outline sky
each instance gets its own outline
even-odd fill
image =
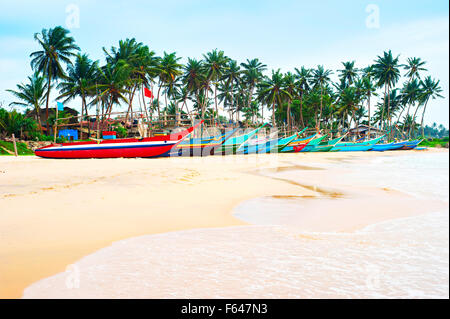
[[[14,89],[18,83],[25,82],[32,73],[29,54],[39,48],[33,37],[34,33],[60,25],[69,29],[82,51],[88,53],[92,59],[104,61],[103,47],[117,46],[119,39],[134,38],[147,45],[159,55],[165,52],[177,52],[177,56],[201,58],[203,54],[216,48],[225,51],[226,55],[241,62],[257,57],[271,69],[280,69],[284,72],[303,66],[314,67],[321,65],[335,71],[342,68],[342,62],[356,60],[356,67],[365,67],[385,51],[391,49],[394,55],[399,55],[402,63],[409,57],[420,57],[427,62],[428,72],[424,74],[440,80],[445,98],[429,102],[425,123],[430,124],[434,122],[449,127],[449,1],[383,0],[358,1],[350,0],[333,1],[243,0],[169,0],[163,1],[81,0],[77,1],[51,0],[20,0],[12,1],[0,0],[0,102],[6,108],[14,99],[5,89]],[[80,104],[76,100],[66,105],[78,109]]]

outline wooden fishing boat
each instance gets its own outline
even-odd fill
[[[287,137],[278,139],[278,140],[275,146],[271,148],[268,152],[281,152],[287,147],[296,139],[306,130],[307,130],[307,127],[303,129],[303,130],[292,135]]]
[[[325,136],[322,136],[315,138],[308,143],[300,152],[323,152],[328,151],[332,148],[327,148],[323,147],[319,148],[319,144],[321,144],[323,140],[327,137],[327,135],[323,135]]]
[[[339,151],[343,152],[356,151],[368,151],[372,149],[384,136],[381,136],[381,137],[373,139],[368,141],[362,142],[341,142],[336,144],[331,150],[332,151]]]
[[[140,157],[147,158],[165,156],[169,153],[171,149],[177,145],[198,126],[202,124],[203,120],[200,123],[186,130],[176,133],[163,136],[159,136],[139,139],[134,138],[96,141],[54,144],[38,149],[34,152],[38,156],[46,158],[63,158],[67,159],[96,158],[131,158]]]
[[[404,150],[411,150],[417,148],[417,146],[424,140],[414,140],[412,141],[406,141],[402,147],[399,149]]]
[[[250,132],[242,135],[237,136],[233,136],[226,140],[223,144],[218,147],[214,149],[214,155],[221,155],[236,154],[236,152],[240,145],[241,145],[258,133],[261,129],[267,125],[267,123],[266,123],[261,126]]]
[[[299,152],[307,146],[314,138],[317,134],[314,134],[305,138],[299,139],[295,139],[285,147],[282,151],[283,152],[289,153],[290,152]]]
[[[206,156],[213,155],[215,149],[219,147],[238,130],[234,129],[220,135],[207,137],[208,138],[187,138],[185,139],[175,147],[170,152],[169,156]]]
[[[337,138],[327,141],[322,140],[319,144],[315,145],[315,147],[308,151],[311,152],[328,152],[332,150],[336,144],[340,142],[344,137],[345,136]]]
[[[405,144],[406,142],[395,143],[393,142],[391,143],[379,144],[375,144],[371,150],[369,151],[376,151],[380,152],[387,151],[398,150],[402,148]]]
[[[256,137],[247,141],[240,146],[237,150],[237,154],[247,154],[266,153],[273,147],[277,145],[278,140],[276,136],[279,132],[274,132],[269,135],[262,137]]]
[[[261,139],[255,141],[257,142],[251,141],[243,145],[238,149],[238,153],[249,154],[277,153],[280,152],[289,144],[307,129],[306,128],[300,132],[291,135],[283,138],[276,138],[277,131],[273,133],[268,137]]]

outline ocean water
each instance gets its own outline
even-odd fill
[[[23,294],[27,298],[223,298],[449,298],[449,265],[448,154],[414,154],[398,157],[377,157],[368,163],[356,162],[344,162],[320,165],[324,168],[340,167],[347,170],[353,185],[372,183],[378,187],[393,188],[419,198],[447,202],[447,208],[440,211],[424,211],[422,215],[391,220],[371,225],[354,232],[303,232],[287,226],[296,204],[288,199],[261,199],[258,205],[265,205],[271,210],[272,204],[292,206],[283,211],[285,215],[277,218],[277,225],[270,224],[274,218],[261,216],[255,218],[254,211],[246,213],[246,209],[254,210],[255,202],[249,206],[245,203],[236,208],[235,216],[244,220],[251,221],[253,225],[215,229],[201,229],[138,237],[117,242],[82,259],[69,267],[66,272],[42,280],[28,287]]]

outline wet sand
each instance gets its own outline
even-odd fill
[[[0,298],[16,298],[22,295],[24,288],[37,281],[65,270],[67,266],[87,255],[116,241],[136,236],[202,228],[212,228],[247,225],[243,221],[233,216],[231,212],[239,203],[256,197],[269,196],[300,196],[314,198],[344,196],[348,203],[338,207],[323,200],[323,206],[314,213],[312,206],[305,210],[311,212],[303,217],[301,225],[309,230],[326,231],[351,231],[379,221],[419,214],[422,206],[432,203],[415,203],[406,195],[383,189],[374,190],[369,184],[366,189],[357,189],[360,195],[369,192],[376,198],[384,198],[376,202],[378,206],[365,214],[356,214],[347,208],[349,203],[360,209],[368,205],[363,198],[359,204],[353,191],[342,192],[339,183],[326,177],[325,170],[315,167],[316,164],[353,160],[362,160],[379,156],[400,156],[402,152],[374,153],[275,154],[256,156],[239,156],[196,158],[78,160],[49,160],[31,157],[1,157],[0,163]],[[290,178],[271,177],[271,170],[288,174],[292,172],[304,172],[307,183],[293,182]],[[418,156],[423,152],[410,151]],[[395,209],[387,209],[394,204]]]

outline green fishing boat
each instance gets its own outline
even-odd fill
[[[320,143],[328,136],[326,135],[319,137],[312,140],[299,152],[323,152],[328,150],[326,149],[328,148],[322,147],[319,148]],[[331,146],[330,150],[332,148]]]
[[[327,152],[332,150],[338,142],[339,143],[343,138],[344,137],[341,137],[327,141],[322,141],[314,148],[309,152]]]
[[[239,136],[231,137],[225,141],[222,145],[214,150],[214,155],[223,155],[236,154],[237,149],[239,148],[241,144],[245,143],[245,142],[256,134],[263,128],[268,124],[266,123],[264,124],[258,128],[248,133]]]

